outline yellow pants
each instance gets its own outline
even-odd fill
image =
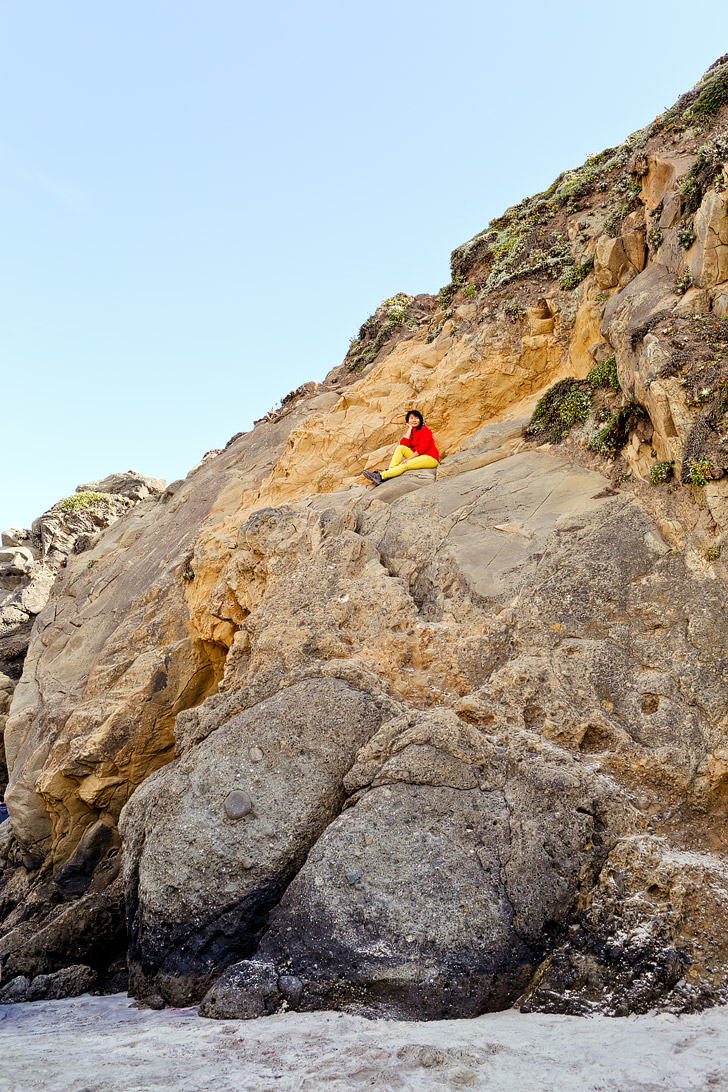
[[[389,468],[381,473],[382,481],[400,475],[410,469],[436,468],[439,462],[430,455],[416,455],[412,450],[405,446],[399,445],[393,455]],[[403,460],[410,460],[404,465]]]

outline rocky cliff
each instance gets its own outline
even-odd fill
[[[171,487],[134,505],[61,568],[37,617],[5,727],[11,824],[1,830],[0,1001],[120,986],[128,964],[130,992],[151,1004],[201,1002],[204,1016],[228,1016],[325,1007],[417,1018],[470,1015],[511,1005],[567,1013],[694,1009],[726,999],[728,991],[728,715],[724,547],[728,523],[728,54],[671,111],[508,211],[452,254],[452,281],[435,296],[393,295],[363,324],[344,361],[320,383],[309,383]],[[360,474],[386,461],[409,405],[422,410],[444,456],[437,471],[412,471],[375,489]]]

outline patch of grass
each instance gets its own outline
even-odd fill
[[[704,88],[692,107],[693,116],[709,117],[715,115],[718,111],[728,100],[728,65],[723,65],[712,77],[707,80]]]
[[[708,561],[716,561],[720,559],[721,553],[721,545],[712,545],[705,548],[705,556]]]

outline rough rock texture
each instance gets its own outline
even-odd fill
[[[15,686],[13,680],[7,675],[0,673],[0,786],[4,787],[7,783],[7,767],[5,761],[5,751],[3,741],[5,725],[7,721],[7,716]]]
[[[163,492],[167,483],[164,479],[147,477],[136,471],[130,470],[126,472],[114,473],[101,480],[76,486],[76,493],[89,492],[99,492],[124,496],[134,501],[146,500],[150,497],[158,496]]]
[[[614,495],[595,474],[561,464],[562,480],[550,456],[528,455],[502,462],[394,502],[368,529],[391,573],[409,572],[429,634],[431,701],[453,703],[454,713],[412,711],[392,721],[362,750],[346,781],[352,805],[322,836],[276,910],[252,964],[236,964],[210,992],[201,1011],[209,1016],[260,1015],[272,1008],[278,981],[278,1003],[432,1018],[504,1006],[515,1000],[541,958],[580,916],[589,889],[619,831],[667,830],[676,844],[691,845],[710,837],[723,850],[723,835],[701,817],[723,807],[725,708],[728,692],[725,679],[723,589],[668,548],[641,507],[627,496]],[[679,1005],[671,991],[699,947],[710,948],[713,903],[671,919],[674,951],[650,992],[641,981],[645,959],[627,964],[619,1010],[637,1011],[645,998]],[[468,639],[454,644],[459,674],[448,664],[449,694],[438,676],[466,612],[470,619]],[[728,967],[721,951],[708,989],[703,978],[703,1000],[724,996]],[[592,993],[608,1010],[615,977],[605,973]],[[635,902],[653,882],[634,868]],[[458,490],[457,522],[437,527],[452,501]],[[728,898],[724,875],[713,876],[718,903]],[[411,531],[416,520],[431,530],[424,544]],[[575,1003],[560,997],[565,1011],[581,1011]],[[475,637],[479,607],[483,633]]]
[[[381,706],[368,696],[335,679],[312,679],[292,686],[221,725],[198,746],[150,778],[136,792],[123,812],[121,830],[125,841],[131,987],[137,994],[158,993],[177,1006],[199,1000],[220,968],[244,951],[252,951],[268,914],[302,864],[308,850],[338,812],[344,799],[343,779],[359,747],[376,731],[382,716]]]
[[[728,61],[723,58],[696,88],[647,128],[560,176],[549,190],[511,208],[452,255],[453,281],[436,297],[399,294],[384,301],[323,383],[303,383],[246,434],[207,454],[185,479],[128,506],[112,526],[71,537],[57,512],[38,528],[42,547],[58,567],[48,602],[37,615],[23,672],[7,707],[20,664],[7,655],[1,689],[11,822],[0,838],[0,988],[46,989],[37,979],[83,963],[104,989],[119,983],[129,921],[133,991],[156,1004],[206,995],[209,1016],[323,1005],[419,1016],[458,1015],[515,1003],[567,1012],[695,1008],[727,998],[728,955],[718,937],[728,893],[725,862],[728,747],[724,546],[728,546],[728,390],[725,247]],[[384,465],[412,404],[423,410],[444,457],[436,472],[410,472],[374,490],[360,470]],[[20,596],[40,546],[8,531],[0,564],[7,596]],[[562,400],[546,435],[531,414],[555,382]]]
[[[46,1000],[53,1000],[81,995],[94,989],[98,981],[96,973],[89,967],[81,965],[67,967],[50,975],[37,975],[32,981],[25,976],[19,976],[11,980],[0,992],[0,1004]]]
[[[567,943],[557,948],[540,969],[521,1006],[523,1011],[542,1011],[586,1014],[597,1011],[616,1016],[649,1011],[664,1002],[678,1011],[698,1010],[715,997],[716,988],[725,992],[725,969],[728,941],[728,909],[725,859],[705,853],[677,851],[655,837],[636,836],[619,842],[608,859],[586,909]],[[694,928],[703,921],[710,923],[710,929]]]
[[[300,1009],[349,1008],[369,1014],[431,1019],[471,1015],[508,1006],[528,984],[543,952],[564,931],[581,893],[591,886],[613,838],[609,785],[584,776],[577,763],[555,747],[535,742],[525,734],[486,735],[448,711],[395,717],[362,749],[346,783],[355,794],[348,809],[325,831],[281,901],[253,962],[231,967],[205,998],[201,1014],[217,1016],[262,1015],[271,1007],[271,983],[277,980],[279,1001]],[[259,964],[271,967],[263,977]]]
[[[158,493],[165,483],[160,479],[149,479],[131,471],[121,475],[112,475],[103,481],[78,486],[76,492],[79,496],[65,498],[35,520],[31,530],[15,528],[3,532],[0,553],[0,651],[7,674],[15,680],[20,677],[34,619],[46,604],[56,575],[67,563],[69,556],[90,549],[100,532],[115,522],[131,502],[150,496],[153,485]]]

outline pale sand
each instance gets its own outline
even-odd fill
[[[336,1013],[288,1014],[249,1022],[202,1020],[194,1009],[154,1011],[132,1009],[126,994],[0,1007],[0,1092],[275,1092],[348,1092],[352,1090],[484,1090],[496,1092],[728,1092],[728,1007],[690,1016],[655,1015],[617,1019],[523,1015],[512,1010],[470,1020],[424,1023],[372,1021]]]

